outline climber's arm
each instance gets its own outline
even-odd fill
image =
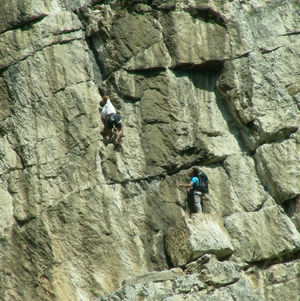
[[[188,183],[177,183],[177,187],[180,188],[181,187],[188,188],[192,188],[193,186],[193,184],[191,183],[186,184]]]

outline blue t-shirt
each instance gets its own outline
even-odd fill
[[[197,189],[195,188],[199,187],[200,182],[198,177],[193,177],[191,181],[193,185],[193,189]]]

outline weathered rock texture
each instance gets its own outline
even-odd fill
[[[205,254],[214,254],[220,259],[228,257],[233,253],[233,247],[228,234],[219,219],[215,216],[206,215],[201,214],[189,224],[183,225],[181,229],[178,227],[170,227],[167,232],[165,240],[166,242],[166,251],[171,261],[174,266],[183,266]]]
[[[252,300],[300,300],[300,233],[300,72],[300,5],[298,0],[249,1],[193,0],[144,1],[84,0],[3,0],[0,5],[0,301],[51,300],[197,300]],[[176,181],[188,181],[186,171],[195,164],[202,166],[210,180],[210,191],[204,203],[205,218],[199,214],[190,219],[185,209],[185,192],[176,188]],[[100,132],[102,128],[98,108],[101,99],[101,95],[109,94],[124,118],[126,136],[121,150],[115,151],[112,145],[104,145]]]

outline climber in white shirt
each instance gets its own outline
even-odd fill
[[[104,129],[102,133],[102,134],[105,140],[108,137],[111,141],[113,132],[112,131],[115,126],[116,129],[116,137],[115,142],[118,146],[121,142],[122,137],[124,137],[123,130],[123,125],[121,119],[121,117],[117,112],[115,108],[111,102],[109,97],[107,96],[103,96],[102,100],[100,103],[101,108],[102,106],[101,114],[101,118],[104,125]]]

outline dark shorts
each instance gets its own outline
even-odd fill
[[[114,127],[118,128],[116,129],[121,129],[122,127],[121,116],[118,114],[112,114],[107,117],[107,128],[112,129]]]

